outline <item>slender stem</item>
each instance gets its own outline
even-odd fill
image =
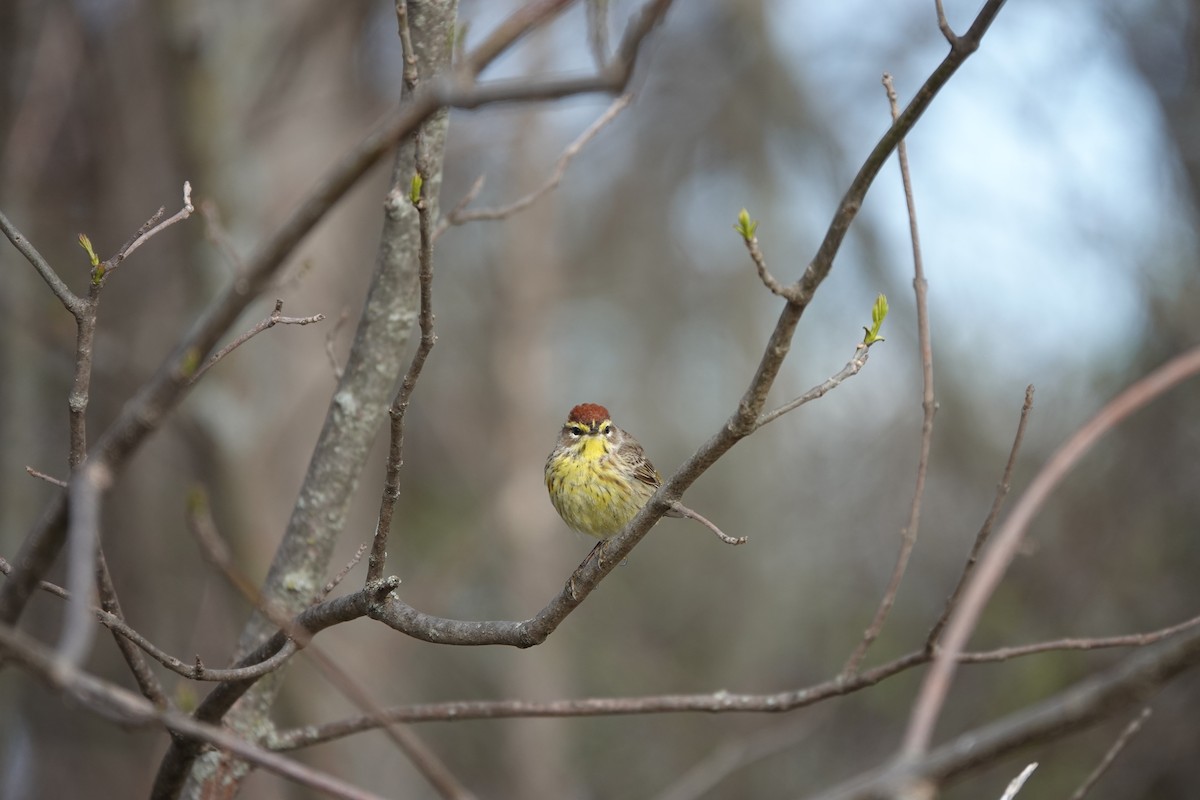
[[[911,714],[902,749],[902,758],[915,759],[927,750],[962,652],[988,600],[1003,576],[1029,524],[1057,486],[1099,439],[1109,432],[1123,419],[1173,387],[1200,372],[1200,347],[1196,347],[1176,357],[1121,392],[1069,438],[1040,471],[995,536],[964,592],[961,602],[948,623],[941,648],[924,680]]]
[[[882,631],[896,598],[917,539],[932,440],[934,418],[937,408],[934,390],[932,349],[927,298],[927,283],[924,273],[915,203],[905,141],[901,139],[896,146],[909,224],[914,272],[913,278],[923,390],[922,399],[923,416],[915,485],[908,522],[901,533],[901,543],[890,580],[874,617],[843,668],[844,674],[851,674],[859,668],[869,648]],[[893,122],[899,118],[898,102],[891,76],[885,72],[881,81],[885,88]]]

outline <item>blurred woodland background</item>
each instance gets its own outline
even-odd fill
[[[592,546],[561,523],[547,499],[541,470],[567,410],[576,402],[603,402],[668,475],[735,409],[782,304],[761,285],[732,223],[748,207],[774,274],[790,282],[805,268],[854,172],[891,121],[879,75],[892,73],[903,104],[947,52],[930,2],[817,4],[772,0],[678,1],[643,47],[628,107],[577,156],[557,190],[508,220],[452,226],[436,244],[434,299],[438,340],[409,409],[401,492],[387,569],[414,608],[458,619],[526,619],[545,604]],[[1058,444],[1125,385],[1197,341],[1200,5],[1185,1],[1013,3],[908,138],[929,290],[938,410],[920,536],[892,616],[867,664],[917,649],[948,595],[995,493],[1028,383],[1036,402],[1012,486],[1015,496]],[[731,550],[693,523],[666,519],[545,644],[530,649],[434,647],[365,620],[332,629],[318,639],[382,706],[461,699],[548,699],[799,688],[837,675],[883,595],[912,499],[922,414],[907,217],[894,158],[872,188],[830,276],[804,317],[769,408],[834,374],[852,355],[879,291],[893,309],[864,372],[733,449],[688,491],[685,502],[749,544]],[[393,3],[5,0],[0,6],[0,207],[79,293],[88,268],[75,236],[86,231],[102,255],[114,252],[159,205],[175,211],[184,179],[216,210],[235,249],[246,254],[401,95],[401,61]],[[224,666],[251,609],[203,559],[183,520],[189,488],[202,484],[243,572],[261,581],[285,527],[336,381],[326,346],[344,362],[375,258],[388,169],[379,167],[305,241],[280,282],[233,329],[247,330],[282,297],[287,315],[326,314],[323,324],[268,330],[219,363],[121,474],[105,505],[103,545],[130,624],[179,658]],[[414,730],[482,798],[800,797],[883,761],[896,749],[921,672],[914,669],[873,688],[788,714],[667,715],[429,723]],[[971,640],[973,649],[1165,628],[1200,611],[1200,385],[1180,387],[1107,437],[1050,500]],[[56,488],[26,475],[27,466],[65,478],[74,321],[7,241],[0,243],[0,554],[10,559]],[[234,272],[198,215],[151,240],[112,278],[100,309],[89,423],[102,431]],[[0,678],[0,795],[7,797],[144,797],[168,741],[162,730],[121,731],[9,667]],[[540,186],[566,146],[612,102],[596,95],[452,112],[441,201],[446,212],[485,174],[476,208],[506,203]],[[1200,678],[1193,671],[1172,682],[1152,703],[1154,714],[1090,796],[1103,798],[1196,796]],[[939,741],[1047,696],[1129,653],[1122,649],[1048,654],[961,669],[938,734]],[[945,798],[994,797],[1028,761],[1042,764],[1020,797],[1068,797],[1129,720],[1124,716],[949,785]],[[374,731],[299,752],[296,757],[391,798],[437,796],[384,736]],[[584,7],[577,4],[499,59],[484,78],[589,70]],[[280,728],[349,716],[355,710],[300,658],[289,671],[273,717]],[[373,533],[388,442],[383,428],[330,574]],[[468,47],[519,4],[460,0]],[[63,603],[37,596],[21,626],[53,644]],[[87,667],[101,676],[131,685],[110,637],[99,637]],[[253,798],[318,796],[260,770],[243,788]],[[183,708],[209,688],[162,673]],[[613,39],[640,3],[610,0]],[[948,0],[950,23],[965,28],[978,4]]]

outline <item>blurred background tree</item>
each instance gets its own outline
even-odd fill
[[[410,410],[400,510],[388,561],[411,605],[448,617],[524,619],[542,606],[591,546],[566,530],[547,502],[540,471],[567,409],[578,401],[604,402],[668,474],[724,421],[749,377],[778,310],[730,228],[739,207],[750,206],[777,276],[798,276],[855,169],[889,122],[878,75],[892,72],[903,102],[946,51],[929,3],[802,5],[779,0],[677,3],[644,51],[632,105],[581,154],[555,192],[511,220],[449,228],[436,253],[435,299],[439,340]],[[930,292],[939,411],[921,537],[891,622],[868,662],[912,650],[940,610],[993,495],[1027,382],[1039,390],[1015,490],[1066,435],[1130,380],[1196,341],[1197,5],[1156,0],[1133,11],[1118,3],[1009,4],[983,46],[918,125],[909,142]],[[381,705],[466,698],[542,699],[718,690],[769,691],[805,685],[835,674],[861,635],[886,584],[911,495],[921,414],[904,201],[892,166],[883,171],[799,334],[774,395],[781,403],[837,370],[849,356],[877,291],[892,298],[887,338],[861,376],[736,448],[690,490],[686,502],[750,544],[732,551],[686,521],[666,520],[545,645],[530,650],[437,648],[360,623],[322,635]],[[79,230],[109,253],[188,178],[243,252],[287,213],[317,174],[396,101],[401,67],[391,3],[9,2],[0,5],[0,206],[77,288],[85,280]],[[382,168],[308,238],[277,290],[292,314],[326,313],[330,323],[265,334],[219,365],[120,478],[103,521],[108,558],[132,624],[170,652],[224,661],[249,610],[200,559],[182,521],[187,488],[202,482],[246,572],[260,580],[280,539],[335,382],[325,343],[343,360],[354,326],[331,323],[360,309],[378,236]],[[1110,437],[1051,501],[974,638],[978,647],[1153,629],[1196,614],[1200,540],[1197,388],[1186,385]],[[690,797],[679,778],[725,745],[765,740],[768,755],[729,771],[708,797],[773,796],[809,792],[889,756],[903,727],[917,676],[913,675],[793,716],[667,716],[466,722],[418,729],[463,781],[484,797]],[[72,371],[73,325],[22,258],[6,244],[0,263],[0,554],[11,555],[53,489],[25,476],[25,466],[65,475],[65,402]],[[101,310],[90,421],[102,429],[233,271],[195,221],[154,239],[111,285]],[[0,684],[0,796],[65,798],[103,786],[114,797],[144,793],[166,742],[161,734],[123,736],[7,671]],[[451,208],[481,173],[488,178],[476,206],[504,203],[542,183],[561,151],[610,101],[589,97],[452,114],[442,207]],[[1187,797],[1200,780],[1193,755],[1200,686],[1193,677],[1174,683],[1094,797]],[[1121,653],[1054,654],[962,671],[940,734],[947,736],[1060,689]],[[370,734],[305,751],[306,760],[390,796],[434,796],[382,735]],[[499,60],[489,77],[589,67],[580,5]],[[1104,726],[1046,749],[1031,797],[1069,794],[1116,735]],[[302,663],[289,673],[276,717],[280,725],[338,718],[353,710]],[[335,561],[346,560],[372,533],[387,443],[383,432]],[[461,0],[468,42],[518,5]],[[996,796],[1025,761],[1011,760],[945,796]],[[305,796],[273,776],[255,775],[246,797]],[[57,631],[60,604],[37,600],[25,628]],[[127,682],[120,659],[104,640],[88,667]],[[976,4],[947,3],[952,24],[966,23]],[[610,0],[611,19],[623,20],[638,4]],[[265,316],[269,297],[239,327]]]

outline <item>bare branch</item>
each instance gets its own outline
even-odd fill
[[[980,663],[1002,661],[1050,651],[1082,650],[1103,649],[1117,647],[1139,647],[1149,645],[1191,629],[1200,626],[1200,615],[1183,622],[1154,631],[1144,633],[1092,638],[1067,638],[1025,645],[1006,647],[988,651],[962,653],[958,660],[961,663]]]
[[[1032,762],[1023,769],[1008,785],[1000,800],[1013,800],[1038,766],[1038,762]]]
[[[1126,417],[1167,391],[1200,371],[1200,346],[1183,353],[1134,383],[1103,407],[1056,452],[1034,479],[996,535],[963,593],[962,601],[949,620],[942,646],[925,678],[911,715],[902,750],[904,759],[915,759],[927,750],[938,717],[953,678],[957,661],[987,602],[1015,553],[1030,522],[1060,482],[1099,439]]]
[[[361,560],[363,556],[367,551],[368,545],[363,542],[357,549],[354,555],[348,563],[332,578],[325,585],[322,590],[313,601],[314,603],[319,602],[328,597]]]
[[[11,222],[4,214],[0,211],[0,228],[13,245],[35,269],[62,304],[66,310],[78,319],[85,303],[80,297],[76,296],[42,256],[35,247]]]
[[[959,38],[954,32],[947,19],[943,5],[943,0],[935,0],[935,5],[938,26],[952,49],[959,46]]]
[[[632,102],[633,94],[627,93],[620,96],[577,138],[560,155],[551,174],[543,184],[528,194],[508,204],[499,207],[475,210],[465,210],[468,204],[483,186],[483,176],[477,179],[464,198],[447,217],[440,222],[432,236],[435,242],[448,227],[474,221],[487,220],[492,221],[503,220],[527,208],[543,196],[552,191],[560,184],[570,164],[595,136]]]
[[[214,365],[250,339],[262,332],[278,324],[308,325],[325,320],[325,315],[320,313],[304,317],[282,317],[283,300],[277,299],[273,310],[268,316],[216,353],[195,371],[191,378],[191,382],[195,383]]]
[[[974,570],[979,554],[989,538],[994,524],[1003,506],[1011,486],[1011,478],[1022,441],[1029,415],[1033,405],[1034,389],[1033,385],[1028,385],[1026,391],[1019,421],[1010,452],[990,510],[977,534],[958,583],[948,599],[941,615],[932,627],[926,639],[926,648],[930,650],[934,647],[947,621],[957,604],[964,588]]]
[[[223,256],[228,265],[232,270],[236,281],[242,281],[241,275],[247,270],[244,261],[234,246],[221,221],[219,211],[215,203],[207,200],[200,204],[199,210],[205,221],[205,237]]]
[[[890,798],[917,782],[940,783],[996,761],[1020,749],[1060,739],[1132,706],[1144,704],[1159,688],[1200,662],[1200,632],[1193,631],[1176,641],[1134,654],[1121,663],[1033,706],[977,729],[969,731],[929,752],[911,759],[902,757],[889,765],[857,777],[818,796],[818,800],[858,800]],[[999,542],[1003,529],[996,535]]]
[[[923,417],[915,486],[908,521],[901,533],[901,544],[889,583],[875,615],[858,645],[848,659],[843,669],[843,674],[851,674],[857,670],[871,645],[882,631],[896,598],[918,535],[921,509],[931,448],[934,418],[937,408],[934,392],[931,335],[930,331],[927,298],[927,284],[924,273],[915,204],[905,142],[902,138],[896,147],[909,223],[914,271],[913,281],[923,384],[922,406]],[[899,119],[899,109],[895,89],[890,75],[885,73],[882,78],[894,124]]]
[[[73,698],[82,705],[105,717],[127,726],[159,725],[188,739],[207,743],[290,780],[346,800],[382,800],[380,797],[326,774],[300,764],[246,741],[229,731],[199,722],[177,711],[157,708],[147,700],[115,685],[100,680],[58,660],[42,645],[20,631],[0,624],[0,650],[52,688]]]
[[[655,800],[697,800],[709,796],[717,785],[730,775],[755,763],[795,748],[811,736],[815,728],[813,715],[809,715],[745,735],[733,735],[706,754],[691,768],[684,772],[656,796]]]
[[[385,565],[387,545],[395,503],[399,496],[400,471],[403,461],[404,424],[406,412],[424,365],[437,339],[433,329],[432,292],[433,247],[431,213],[425,193],[430,175],[419,141],[416,152],[417,175],[420,180],[420,188],[414,202],[418,213],[419,246],[418,250],[419,324],[421,334],[417,349],[389,409],[390,423],[389,451],[385,469],[385,479],[366,578],[368,583],[382,579]]]
[[[181,209],[170,217],[160,222],[157,222],[163,211],[162,208],[138,233],[134,238],[105,263],[106,268],[105,272],[110,273],[114,270],[137,249],[158,234],[181,221],[188,219],[195,211],[191,197],[192,188],[189,181],[185,181],[183,185],[183,205]]]
[[[65,599],[69,596],[66,589],[50,582],[45,581],[41,581],[37,588],[42,591],[52,594],[60,598]],[[2,557],[0,557],[0,574],[11,575],[14,569],[12,564]]]
[[[945,57],[863,163],[834,214],[819,249],[798,282],[798,294],[785,305],[766,345],[755,373],[734,412],[711,439],[706,442],[662,486],[620,535],[603,542],[605,558],[585,562],[577,569],[560,594],[529,623],[535,638],[522,640],[521,647],[538,643],[540,635],[550,633],[616,564],[623,560],[669,507],[670,501],[679,499],[689,486],[727,451],[755,429],[768,394],[789,351],[797,325],[813,295],[832,268],[834,258],[866,194],[891,151],[916,122],[940,90],[969,56],[972,48],[957,48]],[[987,0],[966,36],[976,43],[985,34],[1003,4],[1002,0]],[[396,620],[406,625],[421,617],[410,614],[411,609],[398,609]]]
[[[307,641],[321,631],[334,625],[360,618],[368,614],[370,606],[379,602],[399,584],[398,579],[388,579],[373,587],[307,607],[289,623],[289,633],[279,630],[265,642],[237,662],[235,668],[249,667],[266,661],[281,651],[289,640],[289,636]],[[168,798],[176,795],[191,766],[203,749],[203,740],[195,737],[184,737],[173,740],[159,767],[152,793],[153,798]],[[242,697],[256,683],[255,679],[221,682],[201,702],[194,713],[194,718],[200,722],[214,724],[222,719],[236,701]]]
[[[769,412],[762,414],[757,421],[755,429],[760,428],[791,411],[807,403],[820,398],[860,371],[868,360],[870,345],[859,343],[856,347],[854,355],[840,371],[795,399]]]
[[[434,242],[453,224],[452,220],[458,218],[462,213],[477,197],[482,190],[486,182],[486,174],[480,174],[449,214],[440,221],[434,232]]]
[[[310,746],[375,728],[387,722],[420,722],[520,718],[563,718],[603,716],[681,713],[781,713],[807,707],[835,697],[848,695],[873,686],[888,678],[927,663],[933,659],[933,653],[918,650],[858,674],[847,680],[837,677],[805,688],[762,694],[719,691],[705,693],[557,700],[548,702],[513,700],[454,701],[393,707],[375,715],[365,715],[315,726],[307,726],[277,733],[271,744],[274,748],[284,750]],[[1048,652],[1148,646],[1200,626],[1200,616],[1181,623],[1147,633],[1084,639],[1063,639],[995,650],[961,654],[959,661],[965,664],[995,663]]]
[[[1152,713],[1150,707],[1142,708],[1138,716],[1128,723],[1120,735],[1106,753],[1101,761],[1080,786],[1072,795],[1070,800],[1082,800],[1108,769],[1132,737],[1138,733]]]
[[[237,592],[251,605],[261,610],[286,632],[288,624],[274,610],[264,607],[264,601],[256,586],[240,572],[236,564],[229,545],[221,535],[212,516],[207,492],[201,487],[194,487],[188,495],[186,518],[189,531],[196,540],[206,560],[215,567]],[[301,640],[299,644],[307,644],[307,640]]]
[[[404,64],[403,73],[403,79],[406,91],[411,92],[417,87],[419,78],[418,61],[414,50],[408,18],[407,0],[396,0],[395,5],[398,27],[398,35],[401,42]]]
[[[158,708],[168,708],[170,704],[161,683],[151,669],[142,652],[131,642],[114,631],[113,636],[114,641],[126,662],[142,694]],[[102,610],[123,622],[124,616],[102,548],[98,546],[96,553],[96,582]]]
[[[326,679],[361,710],[376,716],[382,713],[365,690],[319,647],[311,644],[311,635],[304,625],[268,605],[259,591],[242,575],[233,562],[228,546],[217,530],[202,495],[196,494],[189,508],[189,522],[210,561],[216,565],[230,583],[283,633],[295,648],[307,647],[306,654]],[[388,735],[441,795],[449,800],[467,800],[473,797],[426,744],[412,731],[398,725],[385,725],[385,730]],[[277,668],[287,661],[285,654],[289,648],[285,645],[274,655],[263,659],[259,664],[271,664]],[[247,689],[262,674],[253,674],[235,680]],[[365,592],[374,593],[382,586],[395,586],[381,581],[373,581]],[[330,591],[340,578],[336,578],[327,585]],[[202,665],[197,664],[197,672],[203,674]]]
[[[119,638],[118,645],[125,653],[125,648],[121,647],[120,640],[131,643],[168,669],[181,676],[192,680],[213,682],[244,681],[260,677],[276,669],[297,651],[295,642],[288,640],[277,653],[261,662],[235,669],[212,669],[205,667],[197,655],[193,663],[189,664],[167,653],[129,625],[122,615],[108,610],[104,607],[91,607],[90,611],[98,621]],[[72,596],[68,590],[55,584],[43,581],[39,586],[41,590],[63,599],[68,599]],[[12,572],[12,565],[0,557],[0,573],[7,575]],[[145,675],[138,677],[137,673],[143,671],[140,665],[134,668],[140,686]],[[104,585],[102,581],[101,586],[101,598],[104,603]],[[147,695],[158,706],[158,701]]]
[[[476,76],[497,57],[514,43],[536,27],[548,21],[568,6],[573,0],[534,0],[521,6],[512,14],[501,22],[462,62],[459,69],[472,79]]]
[[[26,465],[26,473],[33,477],[38,478],[60,488],[67,488],[68,482],[37,470],[31,466]]]
[[[677,501],[671,503],[671,509],[682,517],[694,520],[702,524],[717,536],[721,541],[731,545],[740,545],[746,543],[747,537],[743,536],[737,537],[732,537],[724,533],[720,528],[697,512]]]
[[[349,317],[349,312],[347,308],[343,308],[339,315],[338,320],[325,336],[325,351],[331,367],[335,379],[340,380],[344,372],[344,368],[339,363],[334,349],[334,345],[337,334],[347,321]]]
[[[555,98],[579,93],[622,91],[631,74],[641,43],[670,6],[669,0],[650,0],[628,25],[616,58],[604,73],[588,77],[504,81],[478,86],[459,77],[436,77],[327,171],[297,208],[247,259],[244,274],[209,306],[187,337],[181,341],[142,390],[126,406],[98,442],[99,456],[116,472],[188,392],[193,365],[212,349],[249,303],[256,299],[303,238],[377,162],[442,107],[474,108],[489,103]],[[0,586],[0,622],[15,622],[65,542],[66,502],[61,494],[54,498],[22,545],[13,579]],[[558,9],[559,2],[524,5],[517,13],[522,25],[504,24],[465,61],[468,75],[476,74],[503,49]]]
[[[747,235],[743,235],[743,240],[748,252],[751,257],[761,281],[772,293],[794,303],[799,301],[801,296],[798,287],[791,285],[784,285],[770,273],[756,235],[747,231]]]

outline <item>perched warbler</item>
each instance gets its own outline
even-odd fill
[[[586,402],[571,409],[558,441],[545,464],[545,479],[552,503],[564,521],[576,531],[605,540],[620,532],[645,504],[662,483],[661,476],[645,456],[643,448],[635,438],[615,425],[606,407]]]
[[[585,402],[572,408],[563,426],[559,440],[546,461],[545,478],[551,501],[560,516],[574,530],[603,540],[615,536],[628,524],[662,484],[662,477],[645,455],[642,445],[631,434],[614,425],[605,406]],[[668,516],[693,518],[705,525],[728,544],[740,544],[746,539],[729,537],[702,516],[676,501],[667,512]]]

